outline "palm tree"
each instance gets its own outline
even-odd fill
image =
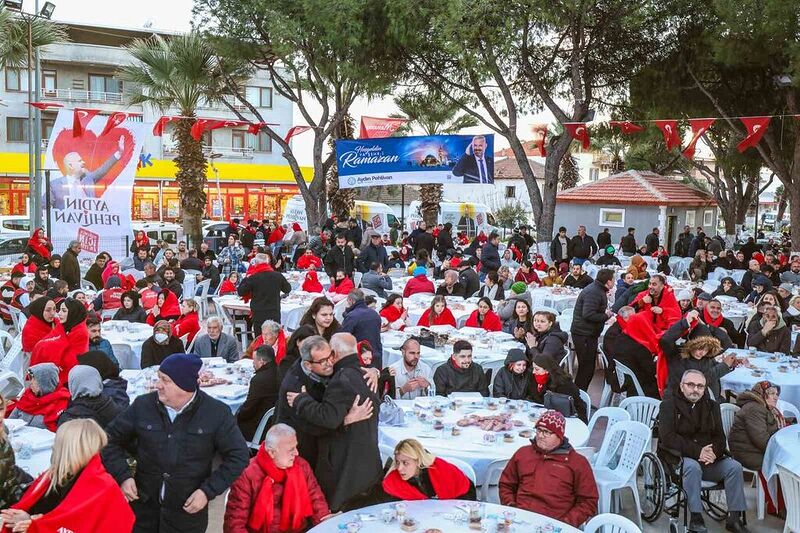
[[[207,162],[203,150],[202,142],[194,139],[190,133],[198,107],[222,101],[220,80],[228,77],[241,78],[245,72],[239,67],[228,66],[219,61],[212,47],[199,33],[193,32],[167,39],[158,36],[134,41],[126,48],[136,62],[121,68],[120,77],[134,85],[134,91],[129,94],[129,103],[148,105],[163,113],[176,108],[181,118],[175,121],[175,135],[177,142],[176,179],[180,187],[181,207],[185,234],[196,243],[201,242],[201,225],[207,202],[207,198],[204,191],[207,177]]]
[[[339,178],[337,165],[331,165],[327,178],[327,192],[328,200],[331,210],[331,214],[336,216],[341,220],[349,216],[354,206],[355,200],[356,189],[352,188],[339,189]],[[355,135],[355,123],[352,117],[348,114],[344,119],[334,130],[328,141],[329,147],[333,153],[335,150],[335,143],[337,139],[353,139]]]
[[[28,22],[14,14],[14,12],[0,6],[0,62],[4,66],[15,68],[27,67],[28,49]],[[67,41],[68,37],[65,28],[46,19],[38,17],[30,21],[30,39],[33,49],[49,45]]]
[[[423,91],[411,90],[394,99],[395,103],[409,122],[401,131],[407,133],[415,126],[421,128],[426,135],[436,135],[455,134],[465,128],[477,126],[478,122],[474,117],[464,114],[460,114],[460,107],[436,91]],[[439,205],[442,200],[442,184],[426,184],[420,186],[420,213],[424,221],[429,225],[436,225]]]

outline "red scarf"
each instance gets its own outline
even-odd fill
[[[149,251],[150,245],[149,237],[145,234],[143,234],[142,238],[137,237],[136,236],[135,241],[137,248],[144,248]]]
[[[707,308],[703,308],[703,320],[707,325],[719,328],[721,327],[724,320],[724,315],[720,314],[717,319],[713,319],[709,314]]]
[[[418,321],[417,326],[427,327],[431,326],[450,325],[456,328],[456,322],[454,317],[449,308],[445,308],[441,314],[431,320],[432,310],[428,307]]]
[[[276,343],[277,349],[273,346],[275,353],[275,358],[276,364],[280,364],[286,354],[286,339],[284,331],[281,329],[278,333]],[[257,336],[247,350],[250,355],[245,357],[252,358],[257,348],[258,348],[264,344],[264,339],[262,335]]]
[[[467,493],[470,487],[470,481],[457,467],[439,458],[435,458],[433,463],[427,470],[432,485],[437,498],[441,500],[448,499],[454,499]],[[424,500],[429,498],[415,487],[401,478],[399,472],[395,469],[388,473],[381,483],[386,493],[402,500]]]
[[[29,353],[32,352],[37,342],[50,334],[53,328],[53,323],[48,323],[35,316],[31,316],[24,325],[22,332],[22,350]]]
[[[537,390],[540,394],[549,380],[549,372],[542,374],[532,374],[535,382],[537,385]]]
[[[219,290],[219,295],[233,294],[237,294],[237,289],[235,285],[229,280],[225,279],[222,283]]]
[[[265,479],[262,484],[247,523],[248,528],[263,533],[268,533],[273,520],[274,506],[273,483],[284,483],[279,526],[279,531],[291,531],[300,530],[305,524],[307,519],[312,517],[313,512],[308,493],[308,486],[300,466],[296,463],[286,469],[281,469],[276,466],[262,444],[257,453],[255,459],[260,468],[264,471],[269,479]]]
[[[106,472],[98,453],[89,462],[79,475],[72,488],[58,505],[51,511],[33,521],[28,531],[32,533],[41,533],[61,531],[91,531],[95,532],[110,531],[125,533],[132,531],[135,521],[134,513],[122,494],[116,481]],[[11,507],[15,509],[28,510],[45,495],[50,483],[49,475],[44,473],[32,483],[19,502]]]
[[[60,415],[67,406],[70,399],[70,391],[65,387],[59,386],[54,392],[40,396],[36,396],[29,388],[25,390],[23,394],[16,402],[14,408],[30,415],[41,415],[48,430],[55,432],[57,428],[57,421]]]
[[[37,254],[47,260],[51,258],[51,253],[47,246],[49,242],[43,235],[43,230],[39,227],[29,239],[27,245]],[[42,240],[46,241],[43,243],[40,241]]]
[[[272,266],[268,263],[261,263],[256,265],[250,265],[247,271],[247,275],[250,276],[260,273],[265,272],[269,272],[274,270]]]

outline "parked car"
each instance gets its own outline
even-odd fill
[[[25,236],[26,237],[17,237],[8,239],[0,240],[0,261],[5,264],[9,258],[13,264],[19,260],[20,255],[25,251],[29,237]]]
[[[0,216],[0,239],[16,237],[30,236],[30,218],[23,216]]]

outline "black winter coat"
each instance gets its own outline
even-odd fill
[[[564,257],[561,243],[557,234],[551,242],[550,250],[551,260],[555,263],[562,261],[567,261],[571,260],[573,256],[574,246],[573,241],[566,236],[567,248],[567,257]]]
[[[523,400],[527,399],[530,393],[531,379],[531,371],[528,369],[520,375],[510,371],[507,365],[497,370],[497,374],[493,383],[492,396],[496,398],[503,397],[515,400]]]
[[[446,363],[439,366],[434,373],[433,379],[437,395],[446,396],[453,392],[479,392],[482,396],[489,397],[488,382],[483,369],[478,363],[474,363],[467,369],[455,368],[450,358]]]
[[[104,429],[120,413],[124,410],[124,407],[117,404],[109,397],[102,394],[95,397],[84,396],[75,399],[71,399],[67,407],[61,414],[58,419],[58,427],[66,422],[77,419],[93,419]]]
[[[452,238],[452,234],[446,231],[447,230],[442,230],[437,237],[436,242],[436,249],[440,259],[444,259],[447,254],[455,249],[454,243]]]
[[[329,383],[321,402],[315,401],[309,394],[302,394],[295,398],[295,407],[299,417],[313,424],[326,428],[329,432],[319,438],[319,453],[315,473],[331,509],[335,512],[345,508],[348,503],[364,497],[381,480],[382,464],[378,447],[378,419],[380,400],[368,387],[363,377],[356,353],[342,358],[334,366],[334,374]],[[344,418],[352,405],[356,395],[360,395],[361,401],[369,397],[376,408],[370,419],[343,427]]]
[[[75,290],[80,288],[80,269],[77,255],[72,249],[67,249],[62,256],[61,271],[61,279],[67,282],[70,291]],[[102,288],[102,284],[96,286],[97,289]]]
[[[473,268],[469,267],[460,271],[459,276],[459,282],[464,287],[465,295],[468,297],[472,295],[477,291],[480,290],[480,280],[478,274]]]
[[[255,432],[264,414],[276,404],[279,389],[277,364],[269,363],[256,371],[251,379],[247,396],[245,401],[240,408],[236,415],[236,419],[243,436],[248,442],[252,441]]]
[[[597,245],[592,237],[588,235],[584,235],[582,238],[578,235],[574,235],[571,240],[572,244],[572,253],[574,258],[587,259],[597,253],[598,249]]]
[[[140,305],[130,309],[120,307],[114,315],[112,320],[124,320],[133,323],[146,323],[147,319],[147,313]]]
[[[152,336],[143,343],[141,355],[141,369],[158,365],[168,356],[174,353],[182,353],[185,349],[182,341],[177,337],[171,335],[166,345],[162,345],[155,342]]]
[[[678,453],[682,457],[687,457],[697,460],[703,447],[711,443],[715,455],[720,458],[727,454],[726,438],[723,430],[719,405],[706,394],[692,408],[692,404],[685,397],[679,389],[675,389],[671,395],[662,401],[658,418],[659,438],[659,449],[663,447]]]
[[[130,407],[117,417],[108,428],[108,444],[101,452],[104,466],[119,484],[133,476],[140,496],[131,505],[136,516],[136,532],[205,532],[208,524],[208,506],[192,515],[183,510],[184,503],[195,490],[201,489],[210,500],[224,493],[249,463],[248,449],[229,407],[198,389],[193,401],[171,422],[164,405],[159,402],[156,391],[136,398]],[[135,476],[132,475],[128,463],[128,450],[132,450],[137,461]],[[221,464],[212,472],[215,457],[221,457]],[[164,485],[164,500],[159,496]]]
[[[637,243],[633,234],[626,234],[621,240],[621,249],[623,253],[628,254],[634,254],[638,253]]]
[[[433,258],[433,252],[435,245],[435,240],[432,233],[426,232],[422,232],[415,238],[413,247],[414,253],[417,254],[421,249],[425,249],[429,253],[429,258]]]
[[[254,327],[259,327],[263,321],[269,319],[281,323],[281,293],[288,294],[291,290],[291,285],[281,273],[273,271],[266,271],[245,277],[239,285],[237,291],[240,296],[250,293],[250,306],[254,320]]]
[[[361,266],[361,271],[366,272],[370,269],[373,262],[380,264],[384,272],[388,270],[388,255],[386,249],[383,245],[375,246],[370,243],[360,250],[359,259]]]
[[[115,404],[119,405],[122,409],[126,409],[130,404],[130,399],[127,393],[127,387],[128,383],[125,379],[118,377],[114,378],[108,378],[103,383],[103,390],[101,394],[110,398]]]
[[[487,241],[482,248],[481,263],[481,271],[486,273],[499,270],[501,264],[499,251],[497,246]]]
[[[352,248],[347,245],[342,249],[335,245],[324,255],[324,267],[326,272],[330,278],[334,278],[337,270],[343,270],[347,276],[352,276],[355,267],[354,263],[355,259]]]
[[[594,336],[599,337],[603,329],[605,322],[608,318],[606,314],[608,302],[606,288],[600,283],[595,281],[581,291],[575,305],[571,332],[573,335]]]
[[[565,346],[569,338],[568,333],[561,330],[560,326],[557,322],[546,332],[542,333],[534,332],[537,342],[536,347],[528,347],[527,352],[530,359],[540,355],[546,355],[552,357],[557,363],[561,360],[565,354]]]

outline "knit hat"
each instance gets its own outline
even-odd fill
[[[68,386],[72,400],[82,397],[96,397],[100,395],[103,389],[102,379],[97,369],[93,367],[85,365],[76,365],[70,371],[68,377]]]
[[[713,299],[712,295],[706,292],[702,292],[697,296],[697,300],[707,301],[711,301]]]
[[[423,266],[417,266],[413,271],[413,275],[414,277],[421,276],[425,276],[427,273],[427,269]]]
[[[779,289],[782,289],[791,294],[792,293],[794,288],[792,284],[790,283],[782,283],[779,285]]]
[[[527,289],[527,287],[525,283],[521,281],[520,281],[513,283],[511,286],[511,291],[515,294],[519,295],[524,293]]]
[[[39,385],[41,395],[51,394],[57,388],[59,380],[59,369],[54,363],[46,362],[34,365],[29,368],[30,373]]]
[[[675,296],[677,301],[686,300],[693,300],[693,298],[692,293],[688,290],[684,289],[679,291],[678,291]]]
[[[159,367],[159,371],[169,376],[176,385],[183,390],[189,392],[193,392],[197,390],[199,372],[202,366],[202,361],[196,354],[176,353],[169,356],[163,360]]]
[[[565,432],[566,421],[564,416],[559,411],[549,410],[541,415],[535,426],[537,429],[542,428],[551,432],[560,439],[563,440]]]

